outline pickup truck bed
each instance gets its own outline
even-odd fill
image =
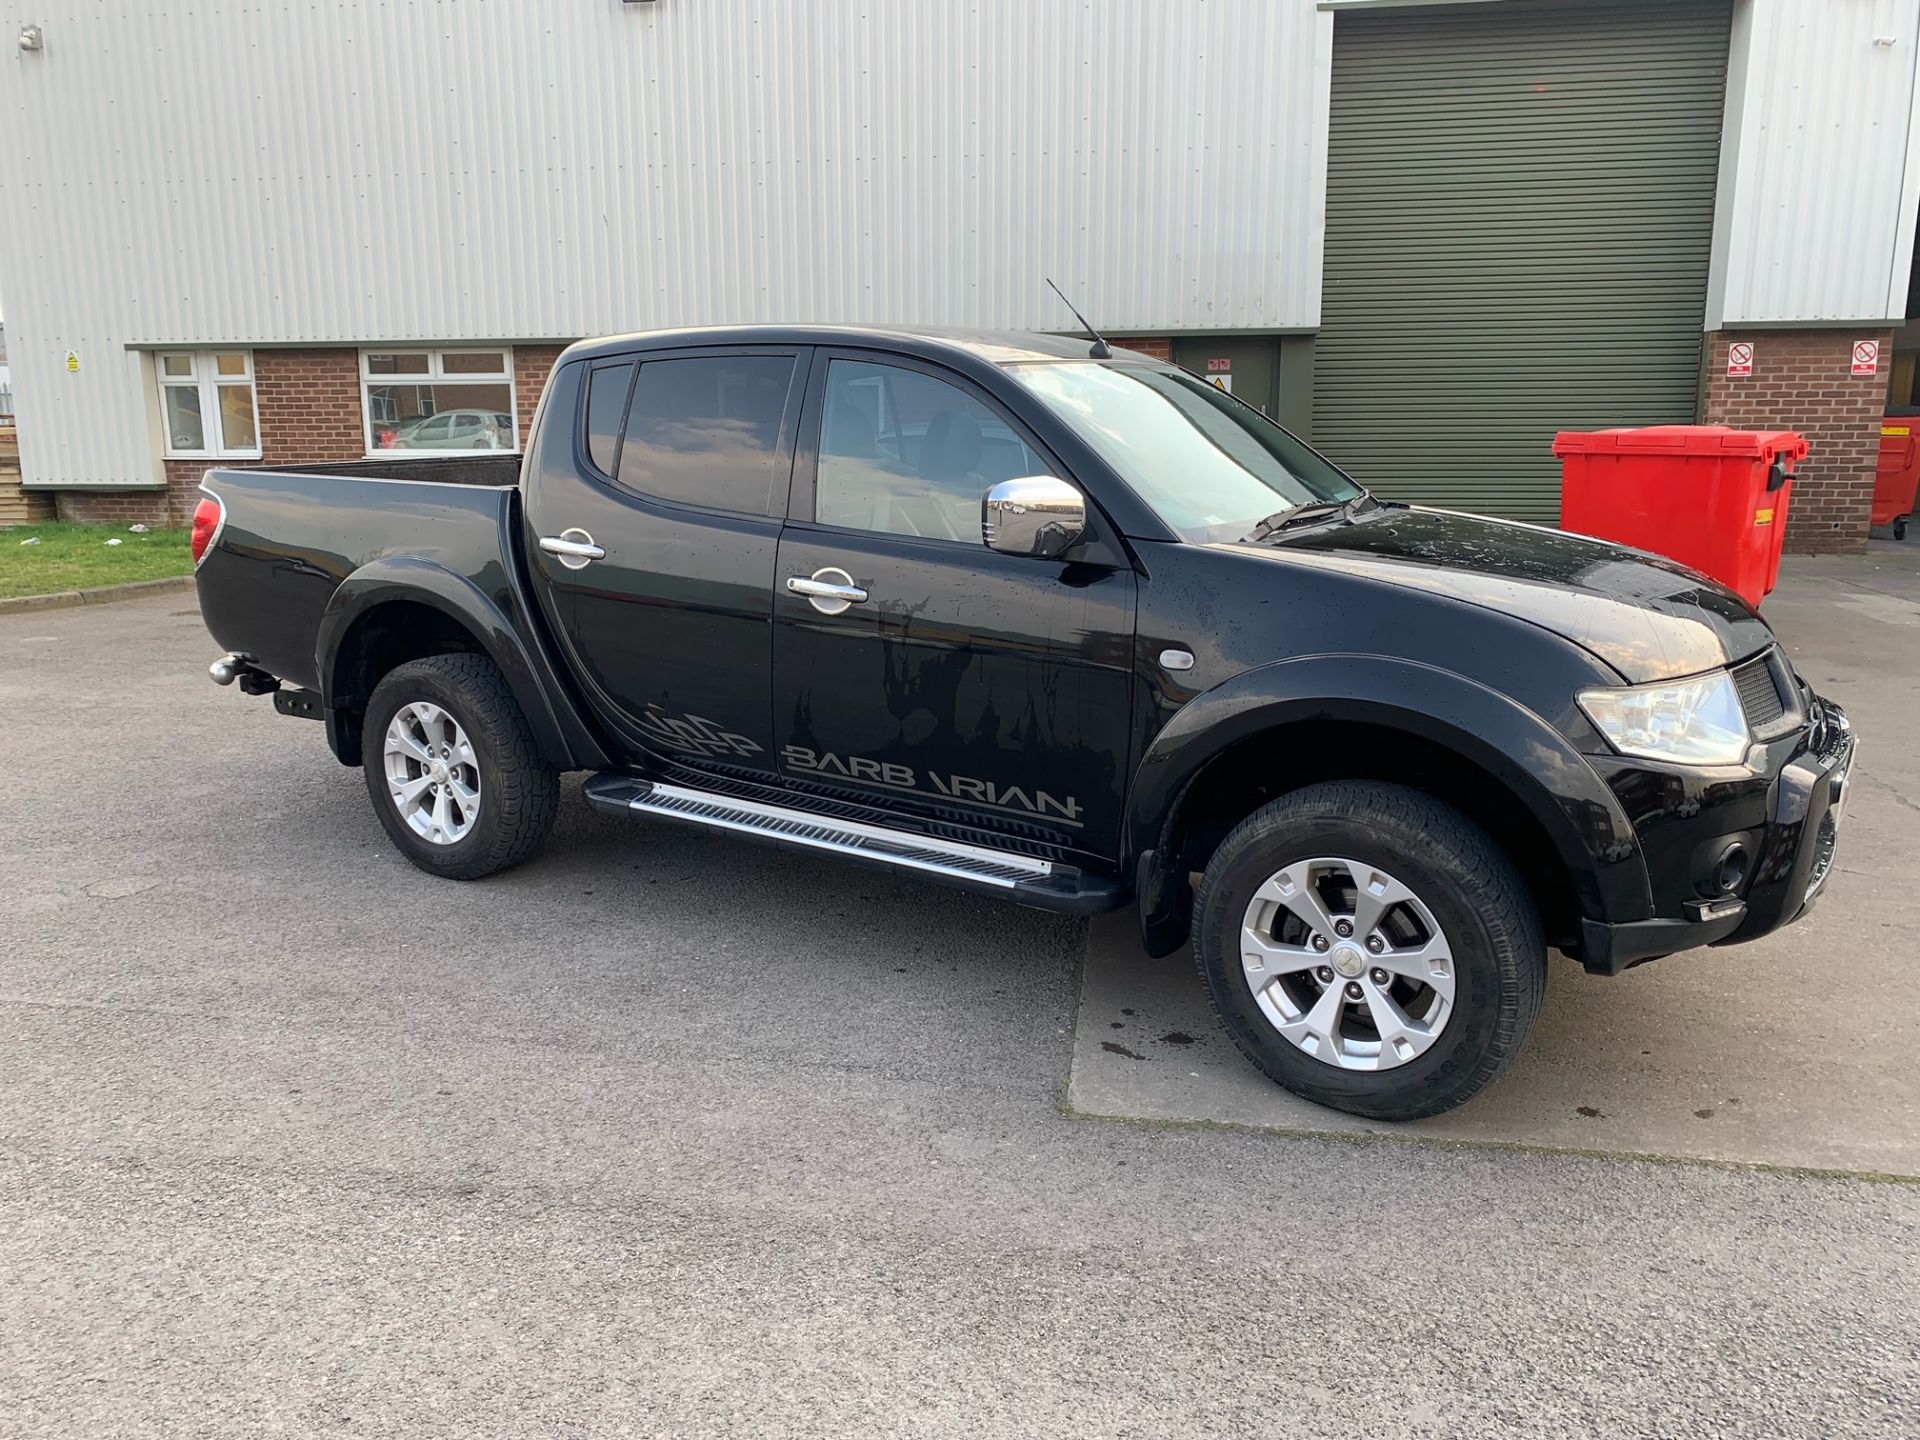
[[[202,612],[213,638],[273,677],[321,695],[330,744],[344,764],[362,763],[355,715],[392,656],[426,643],[469,644],[459,633],[480,623],[543,751],[573,768],[605,765],[606,756],[570,706],[554,704],[564,689],[546,662],[547,650],[526,591],[520,545],[519,456],[486,456],[330,463],[210,472],[225,509],[213,546],[229,559],[202,568],[197,579]],[[377,609],[382,633],[372,645],[347,643],[355,619]],[[404,641],[397,630],[415,627]],[[394,601],[414,608],[395,612]]]
[[[203,580],[204,612],[216,641],[248,652],[268,672],[309,688],[320,688],[314,641],[349,576],[397,551],[441,565],[490,591],[495,604],[513,603],[508,568],[499,562],[512,544],[517,456],[508,464],[462,461],[370,462],[218,472],[218,486],[228,512],[218,543],[242,555],[274,554],[270,564],[221,566]],[[398,522],[374,532],[365,522],[372,509]],[[296,548],[283,545],[295,514],[300,541]],[[240,633],[221,633],[230,624]]]

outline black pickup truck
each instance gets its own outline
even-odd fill
[[[563,771],[586,771],[585,800],[620,815],[716,828],[1080,914],[1136,904],[1145,947],[1164,956],[1188,941],[1222,1023],[1256,1065],[1302,1096],[1376,1118],[1414,1118],[1460,1104],[1501,1071],[1537,1017],[1551,945],[1605,975],[1678,949],[1751,940],[1800,916],[1828,878],[1855,740],[1840,709],[1809,690],[1754,610],[1711,580],[1657,557],[1542,528],[1381,501],[1245,403],[1146,355],[1045,336],[828,326],[650,333],[572,346],[555,365],[521,462],[512,457],[209,471],[193,537],[202,613],[224,656],[212,676],[323,724],[337,759],[363,768],[374,810],[396,845],[423,870],[471,881],[527,859],[550,832]]]

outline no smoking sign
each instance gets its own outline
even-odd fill
[[[1753,372],[1754,346],[1752,342],[1733,342],[1729,344],[1727,355],[1727,374],[1731,377],[1742,377],[1751,376]]]
[[[1879,342],[1875,340],[1862,340],[1854,343],[1852,351],[1852,375],[1857,376],[1871,376],[1877,373],[1879,350]]]

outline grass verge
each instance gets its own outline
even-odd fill
[[[125,524],[78,524],[50,523],[0,529],[0,599],[54,593],[190,574],[192,570],[188,529],[165,529],[133,534]]]

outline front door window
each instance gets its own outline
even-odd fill
[[[834,526],[974,544],[981,543],[981,506],[986,489],[1002,480],[1043,473],[1047,468],[993,410],[958,388],[934,376],[896,366],[836,358],[828,367],[816,485],[816,520]]]

